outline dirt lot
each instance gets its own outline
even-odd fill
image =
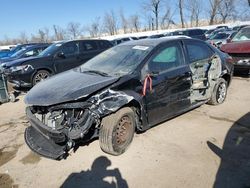
[[[215,106],[203,105],[203,106],[160,125],[142,134],[136,135],[131,146],[126,153],[118,157],[111,156],[104,153],[100,150],[98,141],[94,141],[88,146],[81,147],[66,160],[60,161],[55,161],[43,158],[31,152],[24,142],[23,134],[24,130],[28,123],[25,118],[23,96],[19,97],[19,102],[0,105],[0,188],[13,187],[40,187],[44,188],[67,187],[129,187],[133,188],[144,187],[162,187],[164,188],[177,187],[250,187],[250,89],[250,79],[235,77],[229,91],[227,100],[223,105]]]

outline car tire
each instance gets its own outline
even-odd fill
[[[37,71],[35,75],[34,74],[32,82],[33,86],[40,82],[41,81],[45,80],[46,79],[50,76],[50,73],[46,70],[41,70]]]
[[[134,111],[130,108],[126,107],[121,109],[115,113],[105,117],[102,120],[101,126],[99,134],[99,141],[101,149],[105,152],[112,155],[120,155],[126,151],[133,139],[135,130],[135,124],[136,124]]]
[[[208,100],[208,104],[215,105],[221,104],[225,101],[227,93],[227,88],[228,84],[227,83],[223,78],[219,78],[218,81],[213,90],[212,95],[209,101]]]

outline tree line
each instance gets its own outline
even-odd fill
[[[107,11],[103,16],[94,18],[91,23],[87,24],[87,25],[76,22],[70,22],[64,28],[56,24],[50,27],[45,27],[41,28],[35,33],[29,35],[24,32],[20,33],[19,37],[13,38],[9,38],[6,36],[4,40],[0,41],[0,45],[4,45],[21,43],[42,42],[60,41],[61,40],[94,37],[94,38],[109,35],[123,34],[130,33],[163,29],[176,28],[199,27],[197,26],[219,24],[237,20],[244,21],[250,20],[250,10],[248,0],[140,0],[140,10],[137,12],[129,16],[125,16],[123,9],[114,11],[114,10]]]

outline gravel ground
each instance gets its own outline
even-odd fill
[[[229,90],[227,99],[224,104],[217,106],[204,105],[191,111],[159,125],[142,134],[136,134],[133,142],[126,153],[117,157],[103,153],[99,147],[98,140],[80,148],[65,160],[59,161],[55,161],[41,157],[31,152],[24,142],[23,134],[25,128],[28,124],[24,112],[25,108],[22,95],[19,99],[16,103],[7,103],[0,106],[0,188],[15,187],[25,188],[34,187],[50,188],[61,187],[70,187],[74,188],[87,187],[128,187],[135,188],[160,187],[164,188],[179,187],[200,187],[204,188],[208,187],[246,187],[250,186],[250,93],[250,78],[245,78],[235,77]]]

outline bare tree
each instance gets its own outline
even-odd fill
[[[140,19],[138,15],[136,13],[134,16],[133,14],[130,18],[130,27],[132,32],[134,29],[135,32],[139,32],[140,28]]]
[[[179,0],[178,5],[179,9],[179,13],[181,22],[182,28],[185,28],[184,19],[183,12],[183,8],[184,0]]]
[[[42,29],[39,29],[37,34],[35,37],[33,34],[33,38],[36,42],[40,42],[45,43],[49,42],[49,29],[46,27]]]
[[[36,40],[40,40],[37,42],[45,42],[46,41],[45,37],[46,38],[45,34],[46,35],[44,31],[41,29],[39,29],[38,32],[38,34],[36,38],[38,39]]]
[[[107,12],[105,13],[103,22],[104,28],[104,30],[110,34],[110,35],[114,35],[117,34],[117,20],[115,14],[113,10],[112,9],[109,13]]]
[[[170,25],[171,24],[175,24],[173,20],[174,12],[174,10],[173,12],[170,6],[165,6],[166,10],[164,15],[163,16],[161,20],[161,28],[164,29],[168,29]]]
[[[209,14],[209,25],[213,25],[215,20],[216,15],[218,14],[218,10],[221,2],[221,0],[209,0],[209,12],[208,10]]]
[[[65,31],[60,27],[56,25],[53,25],[54,35],[54,40],[59,41],[66,39],[65,38]]]
[[[123,30],[123,33],[127,33],[127,32],[129,25],[128,20],[126,19],[122,9],[121,8],[120,12],[121,26]]]
[[[75,39],[79,37],[80,36],[82,31],[81,30],[81,24],[76,22],[70,22],[69,24],[68,22],[67,30],[69,35],[71,39]]]
[[[27,32],[21,32],[19,37],[20,39],[20,41],[22,44],[30,42],[29,41],[28,37],[26,33]]]
[[[87,29],[89,33],[90,36],[92,37],[96,37],[100,36],[101,31],[100,24],[100,17],[96,17],[94,21],[90,24],[91,25],[87,27]]]
[[[222,0],[220,3],[220,4],[218,8],[218,14],[219,14],[221,18],[221,22],[224,23],[226,23],[227,19],[232,18],[234,17],[235,13],[235,0]]]
[[[185,6],[190,15],[190,24],[192,28],[193,24],[194,22],[196,27],[199,26],[200,15],[202,11],[202,1],[200,0],[187,0],[186,2],[186,6]]]
[[[143,8],[144,10],[152,12],[154,16],[155,25],[155,29],[158,30],[159,28],[159,18],[160,10],[161,0],[149,0],[149,2],[144,2],[143,4]],[[151,28],[154,29],[154,27]]]

